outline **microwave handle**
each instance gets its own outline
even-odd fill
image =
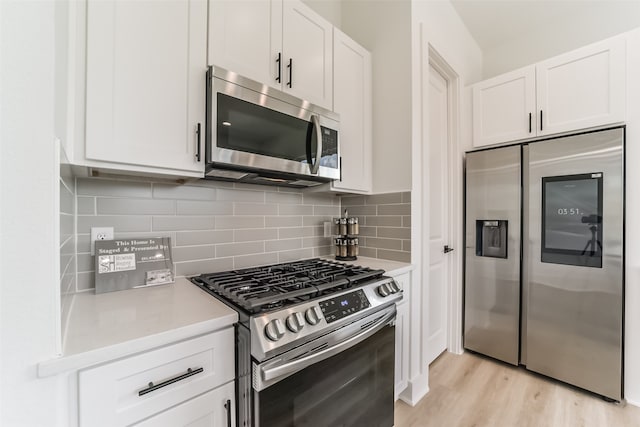
[[[323,146],[322,147],[323,141],[320,123],[318,115],[311,115],[311,122],[312,122],[316,132],[317,147],[316,154],[316,159],[314,164],[310,164],[310,171],[313,175],[318,173]]]

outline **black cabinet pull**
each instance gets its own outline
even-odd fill
[[[540,110],[540,131],[544,130],[543,129],[543,112],[544,111]]]
[[[275,80],[280,83],[281,81],[281,54],[279,51],[278,56],[278,57],[276,60],[278,72],[278,74]]]
[[[529,113],[529,133],[533,132],[532,131],[532,113]]]
[[[290,89],[292,86],[292,68],[293,70],[292,63],[292,58],[290,58],[289,63],[287,67],[289,70],[289,80],[287,84],[287,85]]]
[[[225,410],[226,408],[227,418],[227,427],[231,427],[232,426],[231,415],[231,400],[227,400],[224,405]]]
[[[200,162],[201,160],[201,123],[198,123],[196,128],[197,140],[196,154],[195,156],[197,161]]]
[[[154,382],[149,382],[148,387],[144,389],[139,391],[138,394],[140,396],[150,393],[164,387],[195,375],[203,372],[204,370],[202,367],[194,369],[190,368],[189,367],[186,373],[177,376],[169,379],[157,384],[152,383]]]
[[[339,172],[340,176],[339,181],[343,182],[342,181],[342,158],[340,155],[339,160]]]

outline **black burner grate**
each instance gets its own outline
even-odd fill
[[[252,314],[267,311],[308,300],[321,295],[325,295],[355,286],[359,283],[382,276],[384,271],[317,258],[287,263],[239,270],[205,274],[192,278],[192,282],[210,293],[216,295],[242,309]]]

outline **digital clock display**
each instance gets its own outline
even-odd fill
[[[362,310],[371,306],[366,296],[362,290],[358,290],[350,293],[326,300],[319,303],[319,305],[327,322],[330,323]]]
[[[553,254],[570,255],[580,257],[601,256],[602,248],[602,185],[603,173],[597,173],[550,177],[544,177],[542,181],[543,203],[542,234],[542,262],[555,262]],[[558,263],[569,263],[570,258],[564,257],[554,257],[565,261]],[[583,260],[576,259],[576,264],[583,264]]]

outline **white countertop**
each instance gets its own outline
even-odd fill
[[[396,276],[410,271],[414,268],[412,264],[376,258],[362,257],[359,256],[357,260],[353,261],[339,261],[349,264],[372,268],[373,269],[381,269],[385,270],[385,275],[390,276]],[[327,259],[335,260],[335,256],[328,256]]]
[[[68,325],[62,356],[38,364],[38,376],[43,377],[78,369],[105,362],[224,328],[234,324],[238,318],[237,313],[184,278],[180,278],[173,284],[106,293],[97,295],[92,292],[75,294]]]

